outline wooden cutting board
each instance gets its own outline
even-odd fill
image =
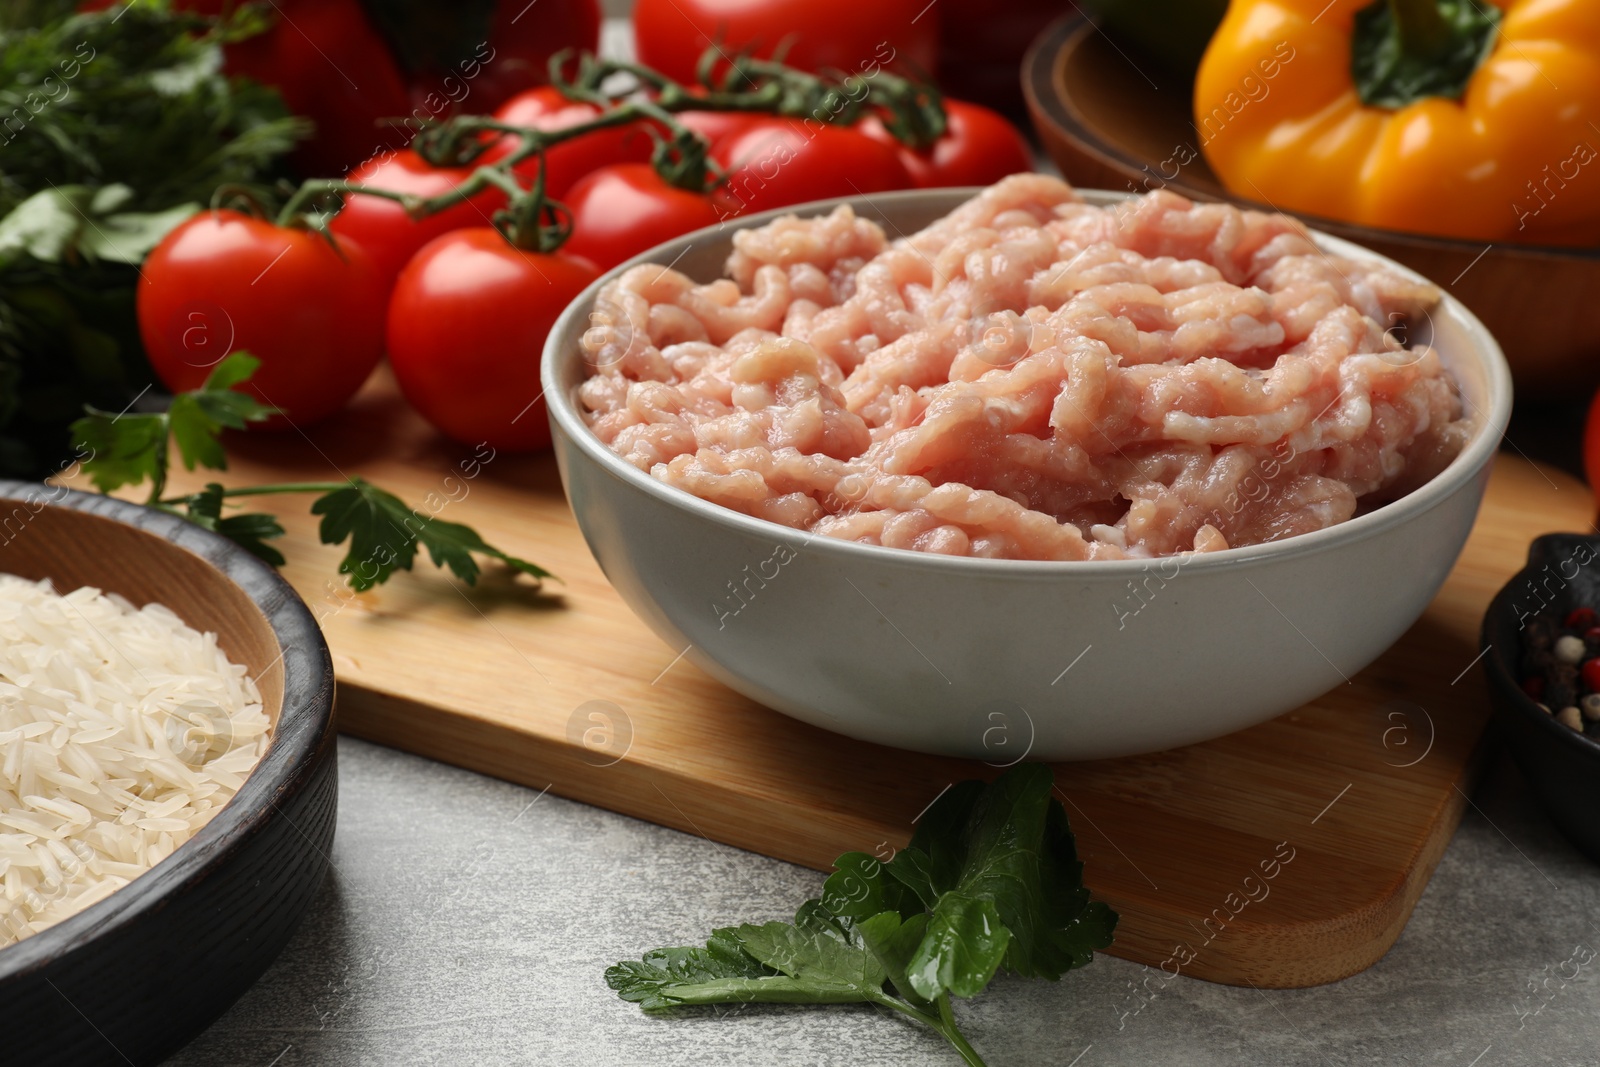
[[[888,854],[908,839],[913,820],[954,780],[997,773],[982,764],[912,754],[845,740],[760,707],[720,685],[645,628],[607,584],[580,537],[550,456],[472,461],[472,450],[442,442],[405,409],[381,374],[346,416],[309,434],[235,436],[228,484],[365,476],[441,517],[474,525],[491,543],[545,565],[565,579],[543,595],[496,569],[471,589],[426,564],[369,594],[351,595],[334,572],[340,551],[318,544],[307,498],[273,499],[287,527],[285,573],[321,619],[338,671],[340,728],[347,733],[821,870],[846,849]],[[1488,708],[1475,658],[1480,615],[1495,590],[1520,567],[1528,540],[1547,530],[1589,528],[1589,492],[1565,475],[1504,455],[1497,463],[1479,522],[1454,572],[1427,614],[1393,649],[1346,686],[1277,719],[1223,739],[1161,754],[1057,767],[1057,779],[1083,855],[1088,885],[1122,914],[1112,953],[1151,965],[1144,994],[1130,993],[1129,1012],[1173,974],[1266,987],[1312,986],[1356,973],[1379,959],[1398,936],[1460,819],[1477,763]],[[174,483],[181,490],[204,480],[178,470]]]

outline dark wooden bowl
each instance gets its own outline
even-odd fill
[[[1600,739],[1576,732],[1553,718],[1523,692],[1520,685],[1521,638],[1527,612],[1562,617],[1575,608],[1600,606],[1600,553],[1600,536],[1558,533],[1538,537],[1529,547],[1527,566],[1505,585],[1490,604],[1483,621],[1480,640],[1498,737],[1511,753],[1547,813],[1568,839],[1589,858],[1600,863],[1600,822],[1593,814],[1600,809]]]
[[[1192,118],[1192,84],[1151,61],[1120,49],[1078,14],[1053,23],[1034,44],[1022,66],[1023,88],[1035,126],[1046,150],[1070,182],[1085,187],[1138,191],[1167,188],[1196,200],[1229,200],[1268,211],[1271,207],[1228,194],[1204,161]],[[1403,263],[1446,288],[1478,315],[1496,336],[1509,360],[1519,396],[1562,399],[1586,395],[1600,380],[1600,282],[1600,251],[1463,241],[1373,228],[1302,214],[1311,227],[1351,240]]]
[[[175,517],[114,499],[37,484],[0,481],[0,570],[32,579],[51,578],[61,593],[87,584],[122,595],[137,605],[159,600],[198,630],[215,632],[225,653],[255,676],[275,730],[265,756],[231,802],[189,841],[143,876],[86,910],[0,953],[0,1065],[155,1065],[205,1028],[262,974],[298,925],[328,867],[337,803],[333,671],[327,647],[306,605],[272,569],[227,540]]]

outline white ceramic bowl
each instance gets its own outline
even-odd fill
[[[1447,576],[1474,521],[1511,405],[1510,375],[1498,345],[1475,317],[1447,294],[1424,332],[1458,380],[1478,424],[1472,440],[1447,469],[1417,492],[1338,526],[1272,543],[1177,561],[1039,562],[940,557],[807,535],[714,505],[652,479],[614,454],[586,428],[573,397],[584,373],[579,348],[599,285],[635,262],[661,262],[707,282],[720,275],[734,229],[760,225],[785,212],[771,212],[685,236],[613,271],[574,302],[554,326],[544,355],[543,380],[563,482],[582,531],[610,582],[653,630],[713,676],[768,707],[852,738],[929,752],[1007,762],[1021,758],[1090,759],[1166,749],[1222,735],[1279,715],[1342,683],[1384,651],[1419,617]],[[946,213],[976,190],[926,190],[818,203],[788,210],[812,216],[845,202],[895,233],[911,233]],[[1319,235],[1321,246],[1351,258],[1382,259],[1356,245]],[[1085,193],[1093,202],[1113,202],[1120,193]]]

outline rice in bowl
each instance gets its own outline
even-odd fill
[[[0,574],[0,947],[31,936],[105,898],[164,859],[196,833],[232,798],[267,750],[271,725],[254,680],[219,648],[215,634],[197,632],[160,603],[137,608],[120,597],[87,587],[60,596],[48,584]]]

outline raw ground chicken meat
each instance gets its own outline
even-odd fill
[[[619,455],[661,481],[737,511],[826,536],[934,553],[1039,560],[1143,558],[1261,543],[1330,526],[1431,479],[1460,450],[1470,431],[1456,386],[1431,349],[1406,350],[1384,327],[1422,314],[1440,294],[1392,271],[1322,254],[1295,220],[1156,192],[1111,208],[1085,205],[1065,183],[1037,174],[1004,180],[916,235],[895,241],[845,206],[820,219],[785,218],[735,235],[726,278],[704,285],[662,266],[638,266],[603,288],[583,346],[590,374],[579,393],[590,427]]]

